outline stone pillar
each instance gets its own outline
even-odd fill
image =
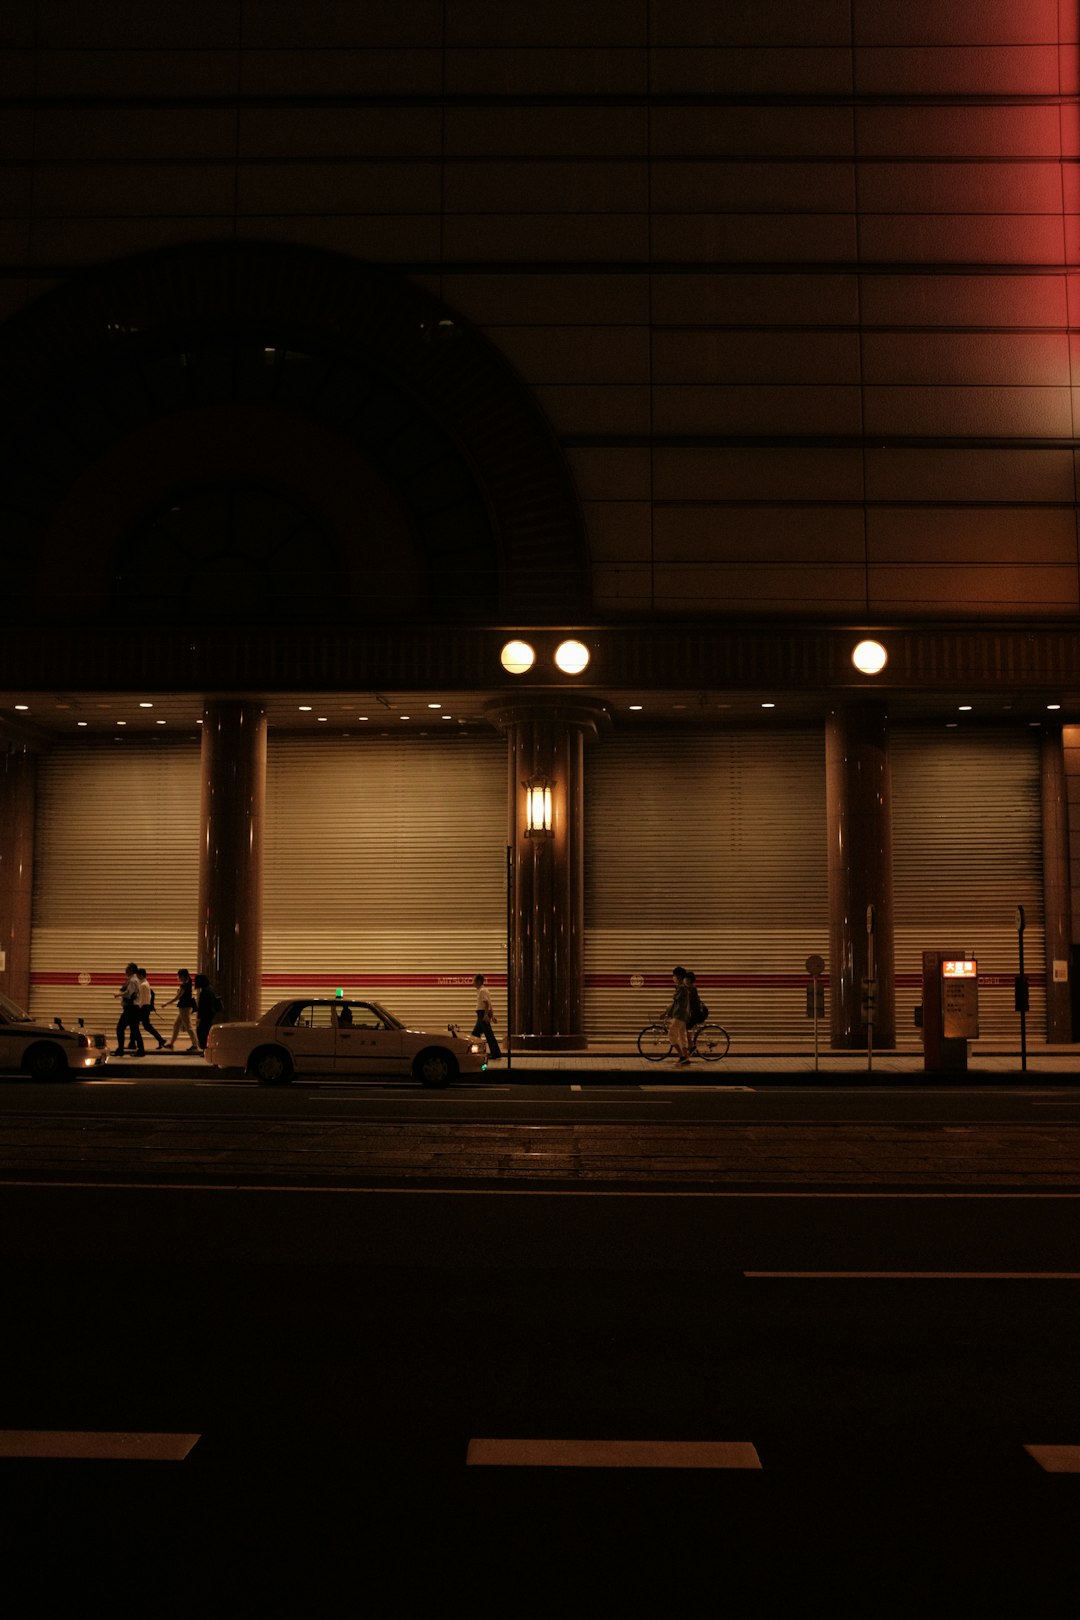
[[[534,701],[519,705],[491,705],[488,716],[507,734],[510,871],[509,951],[507,997],[510,1035],[514,1048],[585,1049],[583,944],[584,926],[584,741],[610,722],[605,708],[596,702]],[[552,831],[549,837],[526,837],[525,782],[541,773],[552,787]]]
[[[891,793],[886,710],[879,702],[849,704],[833,712],[826,725],[826,772],[830,946],[829,973],[832,1047],[839,1049],[865,1048],[868,1042],[863,1010],[863,984],[869,965],[868,907],[873,907],[875,975],[878,988],[873,1045],[889,1049],[896,1041],[891,834]]]
[[[199,894],[199,971],[207,975],[231,1020],[257,1018],[262,1009],[262,881],[266,762],[266,718],[261,704],[250,699],[207,702],[203,716]]]
[[[37,771],[37,753],[14,746],[0,751],[0,950],[4,955],[4,965],[0,972],[0,990],[26,1010],[30,1004],[31,931],[32,915],[34,842]]]
[[[1047,1026],[1046,1039],[1052,1042],[1069,1042],[1073,1040],[1071,987],[1068,980],[1054,981],[1054,961],[1065,962],[1067,972],[1071,955],[1072,929],[1070,879],[1068,802],[1062,732],[1057,726],[1044,734],[1041,747],[1041,784]]]

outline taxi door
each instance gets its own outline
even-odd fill
[[[290,1053],[296,1074],[333,1074],[335,1070],[336,1042],[336,1029],[332,1006],[325,1003],[314,1002],[298,1004],[288,1024],[278,1025],[277,1037]]]
[[[335,1072],[341,1075],[376,1075],[400,1072],[403,1066],[402,1031],[388,1028],[375,1009],[368,1004],[352,1002],[342,1004],[337,1011],[337,1058]]]

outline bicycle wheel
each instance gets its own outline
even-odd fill
[[[696,1056],[710,1062],[724,1058],[729,1050],[730,1037],[726,1029],[716,1024],[706,1023],[697,1032],[695,1047]]]
[[[637,1044],[640,1055],[646,1059],[655,1062],[663,1060],[670,1055],[672,1048],[666,1025],[661,1023],[655,1023],[643,1028],[637,1039]]]

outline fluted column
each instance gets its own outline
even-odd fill
[[[230,1019],[256,1018],[262,1010],[262,884],[266,762],[266,720],[262,705],[252,700],[208,701],[203,716],[199,896],[199,970],[208,976]]]
[[[0,973],[0,989],[19,1005],[28,1009],[30,1001],[31,934],[32,912],[34,837],[37,771],[37,753],[13,746],[0,752],[0,949],[4,954],[4,966]]]
[[[507,991],[512,1043],[517,1047],[584,1049],[587,1043],[584,1021],[584,742],[607,723],[607,711],[597,703],[534,700],[522,705],[493,705],[487,713],[506,734],[508,743],[508,844],[511,850],[508,984]],[[526,837],[524,783],[539,773],[552,784],[552,836]]]
[[[1068,808],[1062,731],[1060,726],[1044,733],[1041,749],[1042,825],[1047,1026],[1046,1039],[1052,1042],[1073,1041],[1071,986],[1067,979],[1054,981],[1054,961],[1064,962],[1069,973],[1072,935]]]
[[[873,1045],[893,1048],[896,1039],[891,830],[891,791],[886,709],[879,703],[855,703],[834,711],[826,724],[826,772],[830,957],[828,964],[832,1046],[838,1049],[867,1047],[867,1028],[863,1013],[863,980],[869,976],[870,938],[867,927],[868,908],[873,907],[873,948],[877,998]]]

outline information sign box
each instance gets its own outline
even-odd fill
[[[968,958],[957,960],[943,960],[941,964],[943,1035],[949,1039],[972,1039],[978,1037],[978,968],[976,960]]]

